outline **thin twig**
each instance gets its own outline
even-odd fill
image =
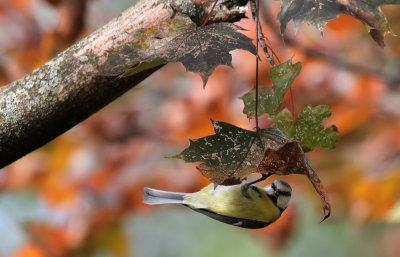
[[[257,51],[256,62],[256,83],[255,88],[256,90],[255,95],[256,93],[255,100],[255,115],[256,129],[257,133],[259,131],[258,114],[258,106],[259,94],[258,89],[259,83],[258,78],[259,58],[258,54],[259,50],[259,38],[257,35],[256,40],[256,47]],[[259,28],[260,30],[259,13],[259,0],[255,0],[256,2],[255,22],[256,26],[256,33],[258,36]]]
[[[290,86],[289,92],[290,94],[291,104],[290,108],[291,107],[292,116],[293,116],[295,122],[297,119],[297,115],[295,113],[294,99],[292,89]]]
[[[213,5],[207,17],[202,24],[201,27],[204,27],[206,25],[210,18],[216,5],[218,1],[219,0],[215,0]]]
[[[251,10],[253,18],[254,19],[256,24],[257,24],[257,21],[255,20],[258,20],[258,23],[256,31],[257,39],[265,54],[271,65],[272,66],[276,66],[276,64],[275,62],[269,53],[268,48],[268,47],[265,41],[265,37],[263,34],[261,26],[259,20],[259,6],[257,9],[257,5],[256,1],[259,2],[256,0],[251,0],[250,3]]]
[[[272,54],[272,58],[275,58],[277,61],[277,63],[281,63],[281,62],[278,56],[275,52],[272,47],[272,45],[270,41],[267,37],[264,37],[264,41],[265,39],[267,43],[266,45],[267,47],[271,52]]]

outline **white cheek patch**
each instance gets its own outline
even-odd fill
[[[272,195],[274,194],[274,190],[270,187],[272,186],[266,186],[264,189],[267,194]]]
[[[277,207],[281,209],[282,210],[286,209],[288,205],[290,200],[290,196],[286,196],[280,195],[279,197],[278,195],[277,202]]]

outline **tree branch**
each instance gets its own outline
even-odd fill
[[[207,16],[210,7],[214,0],[144,0],[127,10],[120,16],[60,54],[46,64],[19,80],[0,88],[0,168],[5,166],[45,144],[85,119],[136,85],[165,64],[158,62],[148,63],[148,58],[153,55],[169,41],[161,39],[170,37],[176,31],[176,27],[193,27],[193,21],[197,24]],[[244,17],[246,9],[242,6],[248,1],[236,0],[228,0],[218,4],[210,18],[210,22],[228,21],[232,22]],[[142,63],[146,64],[130,77],[118,76],[129,67],[136,66]]]

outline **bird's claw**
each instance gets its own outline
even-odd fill
[[[245,183],[241,185],[241,191],[243,196],[247,198],[249,197],[248,191],[250,186],[250,185],[249,183]]]

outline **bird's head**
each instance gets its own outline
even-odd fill
[[[291,194],[292,190],[290,186],[287,182],[278,179],[269,185],[265,187],[265,190],[268,195],[274,202],[278,208],[282,211],[286,209],[289,203],[291,196]]]

